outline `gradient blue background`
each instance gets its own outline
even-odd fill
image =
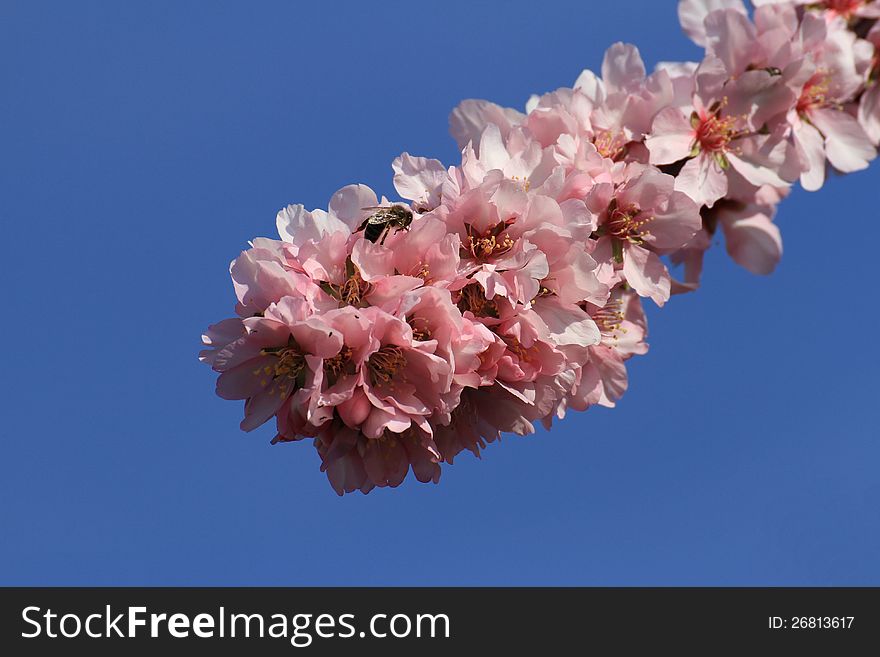
[[[252,236],[273,234],[275,211],[290,202],[323,208],[334,189],[355,181],[392,195],[390,161],[403,150],[455,162],[456,149],[447,132],[447,114],[461,98],[479,97],[521,107],[529,94],[571,84],[583,67],[598,68],[605,47],[618,39],[638,43],[647,62],[698,57],[699,51],[679,32],[673,2],[496,2],[270,3],[149,2],[3,3],[0,12],[0,202],[3,290],[0,489],[0,584],[522,585],[830,585],[880,584],[880,497],[876,249],[872,237],[880,168],[830,182],[820,194],[795,193],[780,211],[787,253],[775,276],[760,279],[734,267],[719,248],[709,256],[703,290],[650,312],[652,351],[631,365],[631,391],[616,410],[571,416],[549,434],[506,439],[478,460],[464,454],[435,487],[408,480],[400,489],[337,498],[318,469],[319,459],[310,444],[270,446],[271,426],[247,436],[237,430],[241,405],[214,397],[214,375],[196,360],[202,328],[232,313],[233,295],[226,267]]]

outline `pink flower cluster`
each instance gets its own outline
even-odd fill
[[[218,372],[217,393],[225,399],[245,400],[242,429],[249,431],[272,419],[277,427],[276,442],[312,438],[336,493],[400,485],[411,468],[418,481],[439,481],[441,466],[466,449],[475,454],[505,433],[527,434],[572,410],[614,405],[627,388],[626,360],[647,351],[643,298],[661,306],[674,294],[697,288],[705,251],[720,228],[731,258],[753,273],[771,273],[782,254],[781,237],[773,221],[777,205],[797,180],[809,191],[822,187],[828,165],[843,173],[867,168],[880,142],[880,0],[756,0],[752,15],[740,0],[681,0],[678,11],[685,32],[706,50],[703,62],[662,63],[649,75],[635,46],[616,43],[606,52],[600,76],[585,70],[572,86],[530,98],[524,113],[480,100],[466,100],[451,113],[451,131],[461,147],[461,161],[454,166],[404,153],[393,162],[393,185],[402,201],[392,202],[359,184],[336,191],[325,211],[290,205],[277,214],[278,239],[257,239],[231,265],[238,315],[208,328],[200,358]],[[681,275],[673,279],[671,265],[681,266]]]

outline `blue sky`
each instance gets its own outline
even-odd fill
[[[631,365],[631,390],[617,409],[571,415],[550,433],[506,438],[478,460],[462,454],[436,487],[408,481],[399,489],[339,498],[331,491],[309,444],[270,446],[271,427],[246,435],[237,430],[241,405],[214,397],[214,375],[196,360],[202,328],[233,310],[227,265],[253,236],[272,236],[275,211],[290,202],[323,208],[333,190],[355,181],[392,195],[390,161],[402,151],[455,161],[446,115],[460,99],[477,96],[520,107],[529,95],[572,83],[583,67],[598,69],[605,47],[618,39],[638,44],[647,62],[697,57],[699,52],[679,33],[674,2],[554,3],[495,2],[271,3],[60,3],[5,2],[0,10],[0,205],[4,299],[0,505],[0,584],[307,585],[843,585],[880,584],[880,463],[878,385],[876,254],[868,224],[876,214],[878,169],[831,181],[817,195],[797,191],[780,211],[786,254],[775,276],[760,279],[738,269],[718,249],[709,256],[703,289],[650,313],[652,350]]]

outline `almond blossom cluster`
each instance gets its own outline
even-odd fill
[[[783,252],[779,230],[773,223],[776,207],[798,180],[807,191],[822,188],[829,167],[844,173],[866,168],[880,145],[880,0],[755,0],[751,14],[741,0],[681,0],[678,11],[684,31],[706,51],[702,62],[662,63],[649,75],[635,46],[616,43],[605,53],[600,76],[586,69],[571,86],[529,99],[524,112],[479,100],[464,101],[451,113],[451,132],[461,148],[461,161],[452,166],[404,153],[392,163],[397,201],[381,197],[365,185],[347,185],[333,195],[326,210],[291,205],[277,213],[278,239],[258,238],[232,263],[230,271],[237,299],[236,316],[208,328],[200,358],[218,372],[217,392],[223,399],[244,400],[244,431],[274,422],[277,443],[311,438],[336,493],[399,485],[410,471],[421,482],[438,482],[442,467],[466,449],[476,455],[504,433],[526,435],[573,410],[615,405],[627,388],[626,360],[647,351],[644,302],[663,306],[673,295],[698,288],[704,252],[720,229],[731,258],[754,274],[772,272]]]

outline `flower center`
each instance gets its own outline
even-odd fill
[[[531,349],[524,347],[518,339],[512,336],[503,335],[500,336],[505,343],[508,350],[515,355],[520,361],[529,362],[533,360]]]
[[[469,224],[465,224],[466,237],[462,246],[462,257],[470,257],[481,261],[500,256],[508,252],[515,245],[515,241],[506,233],[507,228],[513,223],[515,219],[499,222],[484,232],[479,232]]]
[[[418,341],[426,341],[432,339],[432,334],[427,321],[421,318],[412,317],[406,322],[411,326],[412,332],[413,340]]]
[[[801,115],[806,114],[809,110],[821,108],[829,104],[828,94],[830,86],[830,77],[827,73],[819,72],[814,75],[806,84],[797,103],[797,112]]]
[[[624,314],[622,310],[622,303],[619,299],[609,301],[604,307],[594,310],[589,314],[604,337],[616,337],[615,333],[619,331],[626,332],[621,327],[624,318]]]
[[[369,304],[364,300],[373,287],[362,278],[357,267],[350,259],[346,259],[346,273],[347,277],[344,283],[337,285],[324,281],[320,282],[321,289],[327,294],[340,302],[340,305],[350,305],[356,307],[363,307]]]
[[[692,118],[692,123],[695,128],[695,136],[696,144],[701,150],[711,153],[725,153],[728,149],[730,142],[743,134],[736,129],[737,117],[720,117],[717,111],[704,116],[700,116],[695,113]]]
[[[489,317],[498,318],[499,316],[497,305],[493,300],[488,300],[482,287],[477,283],[471,283],[465,287],[460,291],[457,306],[462,313],[469,311],[476,317]]]
[[[287,346],[279,348],[270,348],[261,350],[261,354],[275,356],[277,360],[272,365],[268,365],[254,371],[254,375],[263,377],[260,382],[262,387],[266,387],[272,382],[276,383],[279,393],[284,396],[301,387],[304,383],[306,364],[305,357],[291,337]]]
[[[601,156],[613,160],[618,158],[625,152],[626,141],[622,134],[618,133],[614,133],[608,130],[598,130],[594,137],[593,142],[598,151]]]
[[[275,365],[275,376],[280,377],[296,378],[306,366],[305,357],[294,347],[289,347],[278,352],[278,360]]]
[[[654,217],[643,217],[640,209],[637,205],[632,204],[624,208],[618,206],[615,198],[609,207],[607,221],[605,225],[607,233],[617,240],[639,245],[644,244],[644,238],[651,235],[644,228]]]
[[[333,357],[323,361],[324,374],[330,386],[334,385],[343,374],[354,374],[354,369],[351,361],[352,353],[351,347],[343,346],[339,353]]]
[[[361,277],[359,271],[356,270],[343,284],[340,289],[340,300],[349,305],[356,306],[360,305],[370,290],[370,284],[364,281]]]
[[[401,347],[394,345],[385,345],[376,352],[372,354],[368,360],[367,365],[368,371],[373,385],[386,384],[390,383],[397,373],[406,366],[406,358]]]

